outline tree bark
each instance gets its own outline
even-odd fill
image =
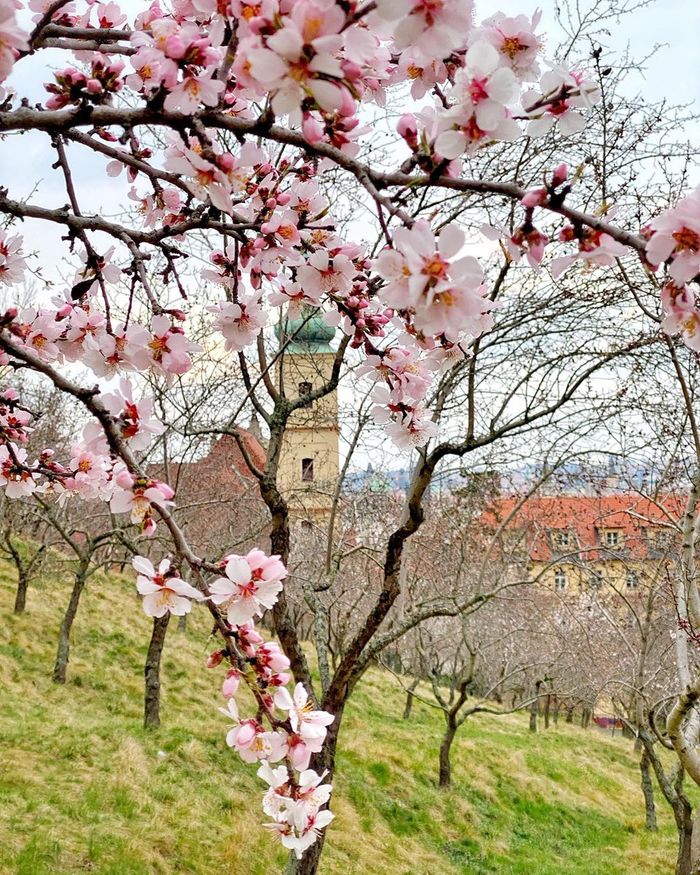
[[[644,797],[645,807],[645,821],[646,829],[650,831],[656,831],[657,827],[654,794],[649,765],[649,759],[647,751],[643,749],[639,764],[641,776],[641,786]]]
[[[574,707],[567,707],[566,710],[566,720],[565,722],[570,724],[573,723],[574,711]]]
[[[451,747],[455,737],[457,729],[454,719],[448,717],[446,730],[441,743],[439,757],[439,787],[445,789],[451,787],[451,758],[450,760]]]
[[[323,709],[335,714],[335,721],[329,726],[323,749],[320,753],[313,756],[310,766],[319,773],[328,770],[327,781],[332,781],[334,770],[337,745],[345,700],[337,703],[325,700],[322,704]],[[298,860],[291,853],[284,875],[316,875],[325,840],[326,830],[324,830],[316,841],[303,855],[302,859]]]
[[[65,683],[70,649],[70,634],[78,609],[81,596],[87,580],[87,567],[86,563],[81,563],[75,577],[74,584],[69,602],[61,623],[57,653],[53,674],[53,681],[57,683]]]
[[[541,682],[537,681],[535,685],[535,695],[530,705],[529,730],[535,734],[537,731],[538,717],[539,707],[539,698]]]
[[[550,718],[551,696],[548,692],[545,698],[544,709],[544,727],[546,731],[549,728]]]
[[[153,619],[153,628],[144,668],[145,685],[144,708],[144,729],[150,729],[158,728],[160,724],[160,667],[163,648],[170,616],[169,612],[162,617]]]
[[[406,701],[402,719],[407,720],[409,719],[411,714],[413,703],[414,697],[413,693],[418,685],[418,680],[415,680],[407,690]]]
[[[553,720],[555,727],[558,726],[559,713],[560,709],[560,704],[559,700],[555,697],[554,705],[553,710]]]
[[[14,606],[14,613],[19,614],[23,613],[25,609],[29,581],[28,577],[24,572],[19,572],[18,581]]]
[[[680,803],[674,806],[674,814],[678,830],[679,840],[678,852],[675,870],[675,875],[697,875],[698,870],[697,866],[693,866],[692,851],[692,845],[693,825],[689,809],[688,810]]]

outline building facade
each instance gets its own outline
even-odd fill
[[[586,590],[611,588],[619,592],[634,593],[664,575],[669,564],[677,560],[680,540],[675,522],[682,516],[684,503],[679,496],[669,495],[653,500],[634,494],[609,494],[596,496],[564,495],[533,497],[518,508],[519,498],[501,498],[487,515],[491,530],[505,520],[502,551],[511,567],[525,573],[529,581],[560,594],[578,594]]]
[[[339,436],[337,391],[333,391],[320,399],[312,401],[292,413],[284,435],[278,470],[278,480],[281,491],[289,503],[290,511],[298,518],[321,523],[329,517],[334,500],[339,476]],[[322,315],[317,312],[303,311],[297,319],[288,321],[279,336],[282,352],[278,361],[277,380],[288,398],[302,397],[323,385],[331,378],[335,356],[331,343],[335,330],[325,323]]]

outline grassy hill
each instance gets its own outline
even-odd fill
[[[162,729],[149,734],[142,730],[142,665],[151,626],[138,605],[131,580],[97,577],[89,582],[74,632],[68,683],[62,688],[51,683],[51,672],[61,611],[69,596],[68,577],[32,585],[25,616],[11,615],[14,591],[11,568],[0,565],[0,872],[20,875],[190,873],[205,875],[276,875],[283,871],[285,855],[261,830],[260,781],[225,745],[226,718],[217,712],[221,671],[203,669],[209,625],[201,609],[184,634],[171,625],[163,667]],[[442,726],[440,714],[419,703],[410,722],[400,720],[404,697],[395,680],[378,671],[370,672],[352,700],[344,728],[334,802],[337,818],[329,830],[322,872],[326,875],[459,875],[556,875],[664,875],[673,871],[675,833],[664,800],[658,799],[659,834],[645,832],[637,763],[628,742],[566,725],[532,737],[521,714],[500,718],[480,714],[465,725],[454,746],[454,789],[442,793],[436,786],[437,754]]]

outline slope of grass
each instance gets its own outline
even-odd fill
[[[0,872],[20,875],[193,873],[197,875],[272,875],[283,872],[285,856],[260,827],[260,781],[225,745],[226,718],[217,712],[222,671],[203,669],[209,628],[204,610],[197,612],[184,633],[170,626],[163,666],[162,729],[147,734],[142,729],[142,665],[151,628],[136,599],[131,579],[96,577],[88,585],[76,624],[67,686],[55,686],[50,679],[60,613],[69,596],[70,580],[65,576],[31,587],[26,615],[11,615],[14,591],[10,567],[0,564]],[[665,802],[658,800],[659,834],[645,832],[637,763],[628,742],[565,725],[532,737],[523,716],[479,716],[463,727],[454,747],[454,789],[443,793],[435,786],[441,715],[419,703],[410,721],[402,722],[403,694],[391,676],[371,671],[354,696],[346,716],[333,804],[337,817],[329,832],[321,871],[326,875],[377,873],[381,875],[488,875],[561,875],[671,875],[675,853],[675,834]]]

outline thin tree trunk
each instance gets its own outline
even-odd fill
[[[674,805],[674,813],[678,830],[679,840],[678,852],[675,870],[675,875],[696,875],[698,868],[693,866],[692,853],[692,843],[693,825],[690,813],[679,801],[678,805]]]
[[[75,576],[74,584],[68,606],[61,623],[57,653],[53,674],[53,681],[57,683],[65,683],[70,647],[70,636],[73,623],[77,614],[80,600],[87,578],[87,566],[82,562]]]
[[[553,710],[553,720],[555,727],[558,726],[559,713],[560,709],[560,704],[559,700],[555,697],[554,705]]]
[[[565,722],[570,724],[573,723],[574,712],[574,708],[572,707],[567,707],[566,710],[566,720]]]
[[[549,728],[550,718],[551,696],[548,692],[545,698],[544,709],[544,727],[546,731]]]
[[[650,831],[657,831],[657,826],[653,784],[651,778],[649,764],[649,759],[647,751],[644,748],[640,760],[641,786],[644,797],[645,805],[645,821],[646,829]]]
[[[413,704],[414,696],[413,694],[419,683],[416,678],[407,691],[406,700],[404,711],[402,717],[405,720],[409,720],[411,713]]]
[[[177,631],[181,632],[185,632],[187,628],[187,615],[183,614],[178,619]]]
[[[14,613],[19,614],[23,613],[25,609],[29,580],[27,575],[23,572],[19,572],[18,581],[14,606]]]
[[[144,728],[149,729],[158,728],[160,724],[160,667],[163,648],[170,616],[169,612],[162,617],[153,619],[153,628],[144,668],[145,684],[144,711]]]
[[[536,733],[538,727],[539,697],[541,682],[537,681],[535,685],[535,696],[530,705],[529,728],[531,732]]]
[[[451,787],[451,761],[450,757],[452,744],[456,734],[457,728],[455,720],[449,715],[446,730],[441,743],[439,755],[439,786],[444,789]]]
[[[339,733],[345,701],[338,703],[325,701],[321,703],[323,709],[335,714],[335,720],[329,727],[322,751],[314,756],[311,762],[311,767],[319,773],[328,769],[327,781],[332,781]],[[304,854],[301,860],[297,860],[294,855],[290,854],[284,875],[316,875],[318,868],[325,839],[326,831],[324,830],[318,839]]]

